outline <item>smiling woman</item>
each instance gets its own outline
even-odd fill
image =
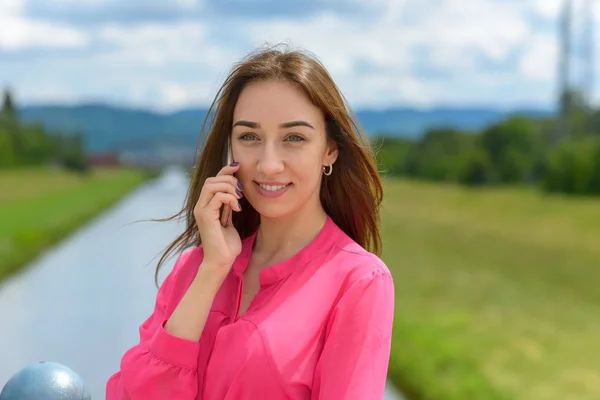
[[[140,342],[123,355],[120,369],[107,382],[107,400],[161,399],[200,400],[243,399],[372,399],[383,399],[389,358],[394,307],[394,283],[389,270],[380,258],[379,209],[382,198],[382,188],[371,149],[353,120],[346,102],[324,67],[308,53],[270,48],[251,54],[234,67],[211,108],[214,114],[191,180],[185,206],[173,219],[183,215],[188,223],[184,232],[167,248],[157,267],[157,271],[171,252],[182,251],[158,293],[154,311],[140,326]],[[224,205],[235,211],[223,216]]]

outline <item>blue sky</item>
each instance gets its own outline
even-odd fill
[[[101,102],[166,111],[208,104],[232,64],[254,48],[269,43],[285,42],[312,52],[323,61],[354,108],[377,108],[399,106],[429,107],[439,105],[515,108],[523,106],[552,107],[556,94],[557,52],[557,16],[562,0],[319,0],[305,1],[255,0],[0,0],[0,86],[10,86],[19,104]],[[583,0],[575,1],[575,8],[582,8]],[[595,41],[600,55],[600,36]]]

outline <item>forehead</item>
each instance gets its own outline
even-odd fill
[[[322,111],[311,102],[306,94],[299,87],[287,82],[262,81],[260,82],[254,82],[246,86],[241,93],[234,109],[234,122],[238,120],[248,120],[259,123],[262,125],[271,123],[276,124],[301,119],[320,126],[324,125],[324,119]]]

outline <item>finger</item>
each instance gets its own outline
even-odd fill
[[[226,226],[228,227],[232,227],[233,225],[232,217],[233,213],[231,209],[228,210],[227,222]]]
[[[215,183],[207,183],[203,189],[199,198],[198,203],[201,207],[205,207],[213,196],[217,193],[221,192],[230,194],[234,195],[237,199],[241,199],[243,197],[243,193],[239,188],[228,182],[219,182]]]
[[[233,175],[239,168],[239,163],[235,162],[232,163],[223,167],[217,174],[217,176],[226,175]]]
[[[205,208],[206,210],[215,212],[218,217],[220,209],[223,205],[229,205],[232,209],[237,211],[241,211],[241,208],[239,204],[238,199],[234,196],[228,193],[218,192],[211,199]]]
[[[217,176],[206,178],[204,185],[209,184],[223,182],[228,182],[234,185],[234,186],[238,186],[241,190],[243,187],[239,181],[235,176],[231,175],[217,175]]]
[[[227,227],[230,222],[229,221],[232,214],[232,211],[230,206],[229,205],[225,205],[224,207],[223,205],[223,210],[221,215],[220,218],[221,224],[223,227]]]

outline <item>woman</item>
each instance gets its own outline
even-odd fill
[[[389,357],[394,306],[394,285],[389,271],[380,258],[379,211],[383,191],[369,146],[362,142],[345,102],[327,71],[317,60],[302,52],[273,49],[255,52],[236,65],[219,92],[209,112],[214,111],[209,132],[195,168],[184,209],[179,214],[187,217],[187,230],[166,250],[157,267],[176,248],[184,250],[158,291],[154,312],[140,327],[140,342],[123,355],[119,370],[107,381],[107,400],[326,399],[382,399]],[[221,221],[223,205],[232,208],[226,223]],[[229,145],[234,163],[222,166]]]

